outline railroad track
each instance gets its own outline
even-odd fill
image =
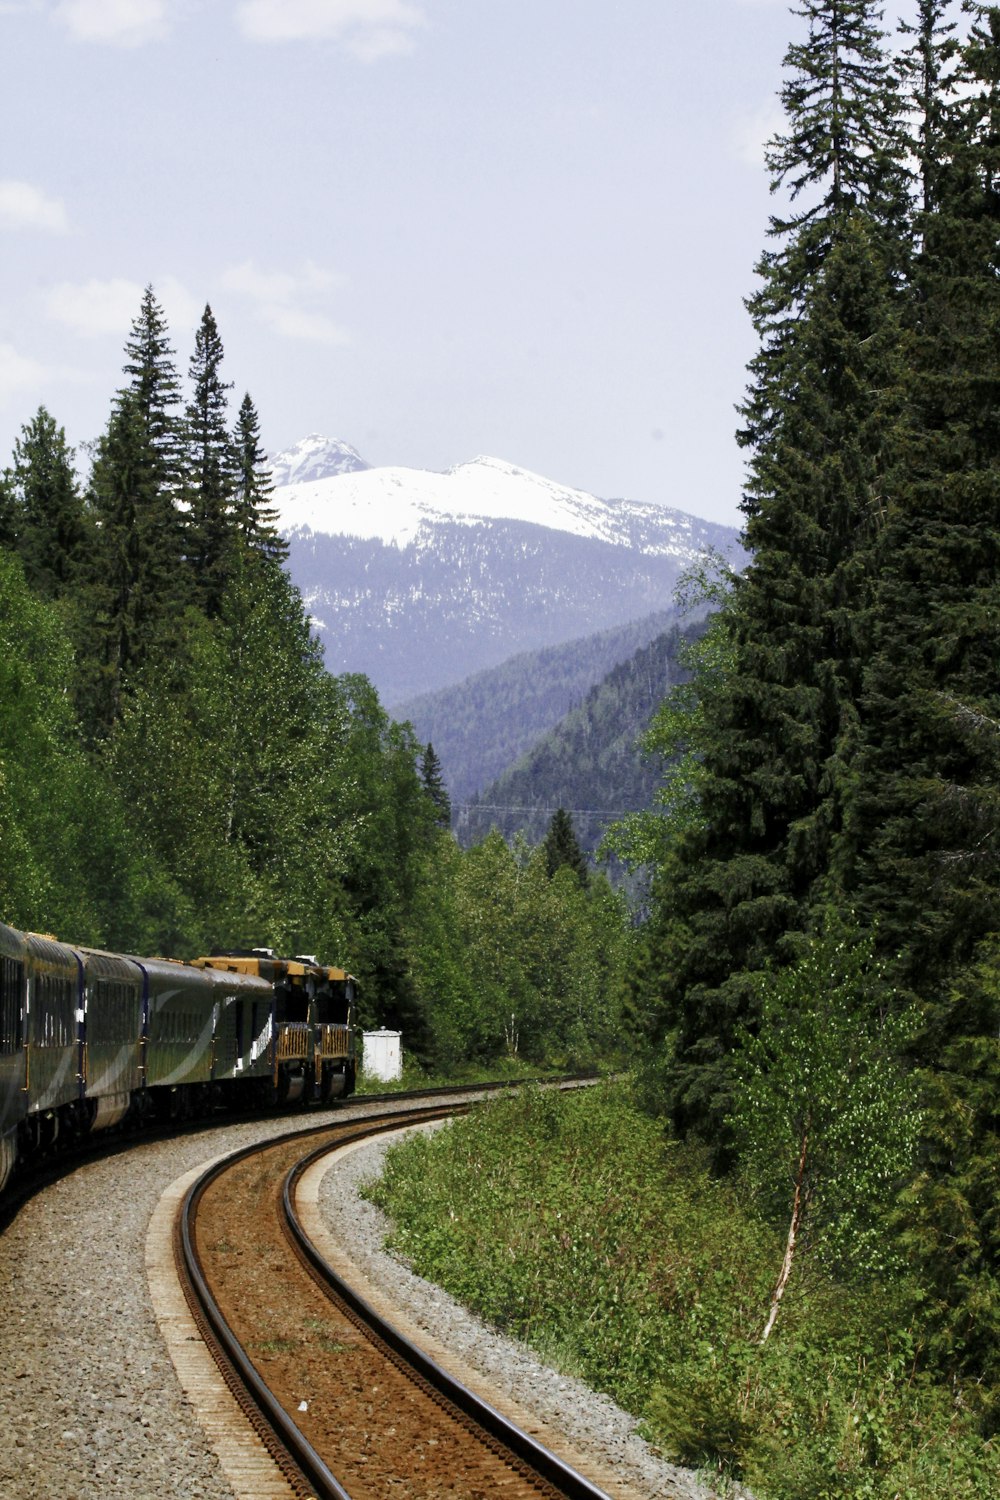
[[[505,1418],[402,1336],[334,1271],[306,1232],[296,1206],[296,1187],[311,1165],[329,1151],[378,1133],[437,1120],[469,1108],[469,1103],[426,1100],[401,1115],[397,1096],[395,1112],[313,1129],[227,1158],[202,1175],[188,1191],[178,1223],[176,1243],[189,1304],[233,1394],[284,1475],[290,1495],[382,1500],[384,1496],[457,1497],[571,1497],[575,1500],[597,1500],[605,1493]]]

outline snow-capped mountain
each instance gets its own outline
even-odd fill
[[[368,467],[352,447],[313,435],[273,460],[280,526],[290,543],[290,572],[305,596],[332,672],[361,671],[372,678],[388,706],[498,664],[518,652],[557,644],[668,608],[678,574],[710,546],[737,559],[736,532],[677,510],[625,500],[604,500],[494,458],[481,457],[441,473],[398,467]]]
[[[275,486],[283,486],[331,477],[339,474],[366,469],[368,466],[355,449],[346,443],[334,441],[317,434],[312,434],[270,460]]]
[[[676,510],[621,499],[608,501],[562,485],[493,457],[479,457],[442,473],[401,467],[370,468],[346,445],[310,437],[273,461],[282,528],[288,534],[304,531],[377,539],[402,546],[417,542],[442,523],[473,525],[488,520],[516,521],[658,555],[694,558],[703,548],[706,523]],[[349,465],[345,454],[358,461]]]

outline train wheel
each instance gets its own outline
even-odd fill
[[[17,1157],[16,1141],[14,1133],[9,1133],[0,1138],[0,1193],[4,1189],[12,1173]]]

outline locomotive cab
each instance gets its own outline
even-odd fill
[[[343,970],[320,965],[312,955],[282,959],[266,948],[225,953],[217,953],[194,961],[198,966],[261,978],[271,985],[271,1004],[266,1044],[258,1037],[255,1054],[244,1067],[243,1077],[268,1073],[274,1103],[285,1104],[316,1099],[327,1101],[352,1092],[355,1078],[353,1016],[355,981]]]
[[[326,967],[320,970],[316,987],[314,1008],[316,1089],[319,1098],[325,1102],[353,1093],[355,1084],[354,1011],[356,980],[340,968]]]

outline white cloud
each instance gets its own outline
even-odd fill
[[[97,336],[112,332],[127,332],[138,310],[143,288],[137,284],[123,279],[100,281],[93,279],[84,283],[61,282],[54,286],[45,299],[46,310],[49,317],[86,336]]]
[[[344,278],[309,261],[298,273],[260,270],[251,260],[228,268],[221,277],[223,288],[254,303],[258,319],[279,334],[288,338],[333,344],[349,343],[349,335],[325,313],[315,308],[316,300],[333,288],[342,284]]]
[[[12,179],[0,180],[0,229],[39,229],[56,233],[65,233],[68,227],[65,210],[62,203],[50,197],[31,184]]]
[[[344,278],[309,261],[299,273],[278,272],[265,272],[258,269],[252,261],[228,268],[223,274],[222,283],[227,289],[259,302],[288,303],[301,296],[324,291],[342,283]]]
[[[280,334],[293,339],[323,343],[344,345],[350,342],[348,334],[324,314],[292,307],[265,305],[258,309],[262,320]]]
[[[76,39],[125,47],[134,47],[159,39],[167,33],[168,0],[59,0],[54,11],[55,19],[64,24]]]
[[[208,297],[193,295],[185,285],[171,275],[153,281],[154,294],[163,308],[167,320],[172,342],[180,351],[186,364],[188,353],[193,346],[193,336],[201,321]],[[138,302],[133,311],[133,317],[138,311]]]
[[[242,0],[236,11],[237,24],[248,39],[265,42],[328,40],[341,43],[364,61],[374,61],[381,57],[412,50],[412,31],[425,24],[423,9],[409,0]]]
[[[46,374],[45,367],[36,361],[18,354],[13,345],[3,342],[0,346],[0,402],[5,402],[20,392],[41,386],[45,382]]]
[[[48,316],[80,335],[90,337],[118,334],[125,340],[140,309],[144,287],[123,277],[103,281],[92,279],[83,283],[62,282],[54,286],[46,297],[45,305]],[[185,335],[197,326],[204,306],[175,278],[167,277],[154,284],[154,295],[164,310],[173,343],[178,326]]]

